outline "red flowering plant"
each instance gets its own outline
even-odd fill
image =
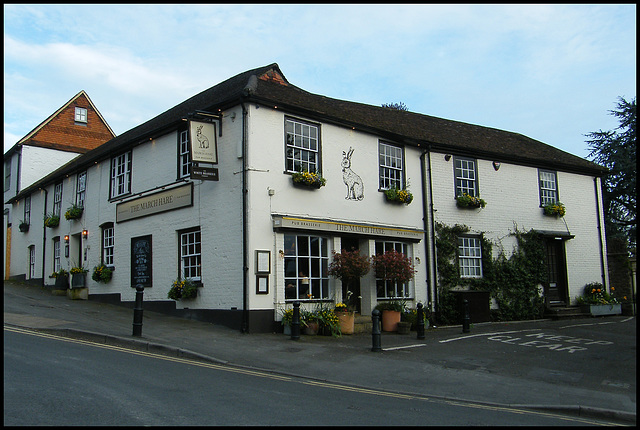
[[[372,257],[373,263],[373,267],[376,277],[386,280],[390,280],[399,283],[404,283],[408,282],[414,277],[415,271],[412,261],[405,255],[395,250],[389,250],[383,254],[379,254]]]
[[[355,282],[370,271],[370,259],[366,256],[360,254],[358,250],[347,251],[343,249],[341,253],[332,252],[333,259],[328,268],[328,274],[341,280],[347,287],[347,296],[342,299],[346,302],[336,305],[336,309],[344,307],[344,311],[353,311],[355,308],[355,301],[357,299],[349,288]]]

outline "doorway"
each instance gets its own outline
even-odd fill
[[[361,313],[361,301],[360,297],[361,295],[360,278],[348,285],[343,282],[342,287],[342,301],[349,306],[354,308],[356,313]],[[356,250],[360,251],[360,240],[356,237],[350,237],[346,236],[341,238],[341,248],[340,252],[345,251],[351,251]],[[352,293],[347,301],[348,292]]]
[[[545,303],[548,307],[561,306],[566,306],[568,302],[567,297],[567,286],[566,263],[564,245],[564,241],[556,239],[547,239],[546,243],[547,282],[545,286]]]

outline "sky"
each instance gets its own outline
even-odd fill
[[[615,129],[620,123],[611,113],[621,96],[629,101],[636,97],[636,4],[465,5],[461,4],[429,5],[339,5],[288,4],[282,5],[112,5],[4,4],[4,152],[83,89],[116,134],[120,134],[150,119],[194,95],[244,71],[277,62],[288,82],[314,94],[374,105],[402,102],[413,112],[519,133],[587,159],[589,152],[587,133]]]

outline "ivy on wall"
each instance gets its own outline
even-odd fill
[[[488,291],[498,305],[498,309],[490,311],[493,321],[509,321],[541,318],[544,310],[544,304],[541,292],[541,285],[546,281],[545,248],[543,239],[533,230],[526,232],[520,231],[516,226],[512,235],[517,239],[517,246],[508,259],[502,251],[496,258],[492,258],[492,243],[483,236],[481,240],[483,277],[479,279],[475,278],[462,278],[459,274],[457,258],[459,236],[469,232],[469,227],[457,224],[453,226],[436,223],[437,268],[438,272],[438,320],[440,324],[459,324],[461,320],[461,310],[457,308],[454,287],[464,287],[474,291]]]

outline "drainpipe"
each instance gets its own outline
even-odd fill
[[[45,288],[45,281],[46,277],[45,270],[46,248],[46,226],[44,220],[47,214],[47,204],[48,192],[45,187],[43,190],[45,194],[44,201],[43,225],[43,239],[42,262],[42,287]]]
[[[247,110],[243,102],[241,103],[242,109],[242,239],[243,243],[242,247],[243,251],[243,306],[241,332],[248,333],[249,318],[247,290],[248,292],[248,267],[247,234],[247,186],[247,163],[246,159],[247,155],[247,135],[246,131],[247,125]]]
[[[598,179],[597,175],[594,179],[594,190],[596,203],[597,217],[597,226],[599,242],[600,247],[599,245],[601,264],[601,273],[603,286],[608,290],[608,276],[606,276],[605,267],[605,259],[603,242],[602,235],[602,225],[600,205],[600,196],[598,192]]]
[[[430,225],[431,231],[431,238],[430,242],[433,265],[432,279],[433,287],[433,293],[434,311],[437,315],[439,308],[437,286],[437,255],[435,241],[436,241],[435,224],[435,212],[433,202],[433,189],[431,165],[431,158],[430,154],[432,149],[429,144],[427,155],[427,159],[428,163],[427,168],[429,180],[430,210],[431,221]]]
[[[425,168],[427,150],[422,152],[420,157],[421,163],[421,175],[422,183],[421,183],[423,207],[422,206],[423,214],[423,230],[427,233],[429,228],[428,215],[426,185],[427,178],[426,177],[426,166]],[[427,286],[427,305],[430,311],[431,297],[431,288],[430,263],[430,245],[429,234],[425,234],[425,238],[424,243],[426,256]]]

